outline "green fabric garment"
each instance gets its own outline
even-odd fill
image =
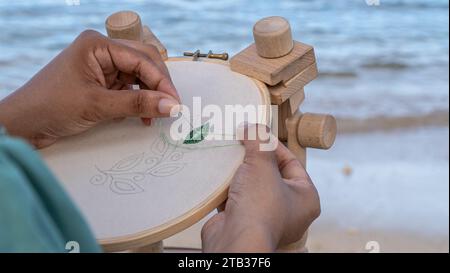
[[[23,141],[11,138],[0,132],[0,252],[70,252],[66,248],[73,244],[79,247],[80,252],[100,252],[101,250],[89,228],[82,216],[58,182],[40,158],[39,154]]]

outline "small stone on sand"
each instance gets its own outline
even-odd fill
[[[343,167],[342,171],[345,176],[350,176],[353,172],[353,170],[351,166],[347,165]]]

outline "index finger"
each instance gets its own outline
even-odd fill
[[[164,63],[157,64],[154,60],[140,50],[139,50],[138,46],[134,45],[137,49],[116,41],[110,40],[111,41],[108,45],[109,52],[116,68],[125,73],[134,74],[150,89],[164,92],[174,97],[179,101],[179,96],[167,70],[160,68],[161,64],[165,67]],[[162,62],[160,57],[155,60]]]
[[[131,40],[117,39],[113,39],[116,41],[120,43],[135,49],[136,50],[140,52],[141,52],[147,56],[157,65],[160,70],[170,78],[170,75],[166,65],[165,65],[164,61],[161,56],[161,55],[155,46],[149,44],[145,44],[141,42]]]

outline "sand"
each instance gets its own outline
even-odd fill
[[[403,130],[350,134],[340,134],[332,151],[310,150],[308,157],[308,170],[318,189],[321,197],[322,215],[311,227],[307,244],[309,252],[368,252],[378,247],[380,252],[449,252],[449,151],[449,127],[423,127]],[[190,251],[201,248],[200,231],[204,220],[185,231],[165,241],[165,245],[172,251]]]

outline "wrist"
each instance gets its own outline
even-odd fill
[[[204,228],[204,239],[203,246],[205,252],[274,252],[277,246],[279,239],[275,237],[269,227],[259,223],[252,223],[249,221],[244,221],[227,221],[220,223],[214,223]]]
[[[8,132],[13,131],[14,131],[12,124],[13,116],[12,110],[8,102],[8,98],[6,98],[0,101],[0,125],[4,127]]]

